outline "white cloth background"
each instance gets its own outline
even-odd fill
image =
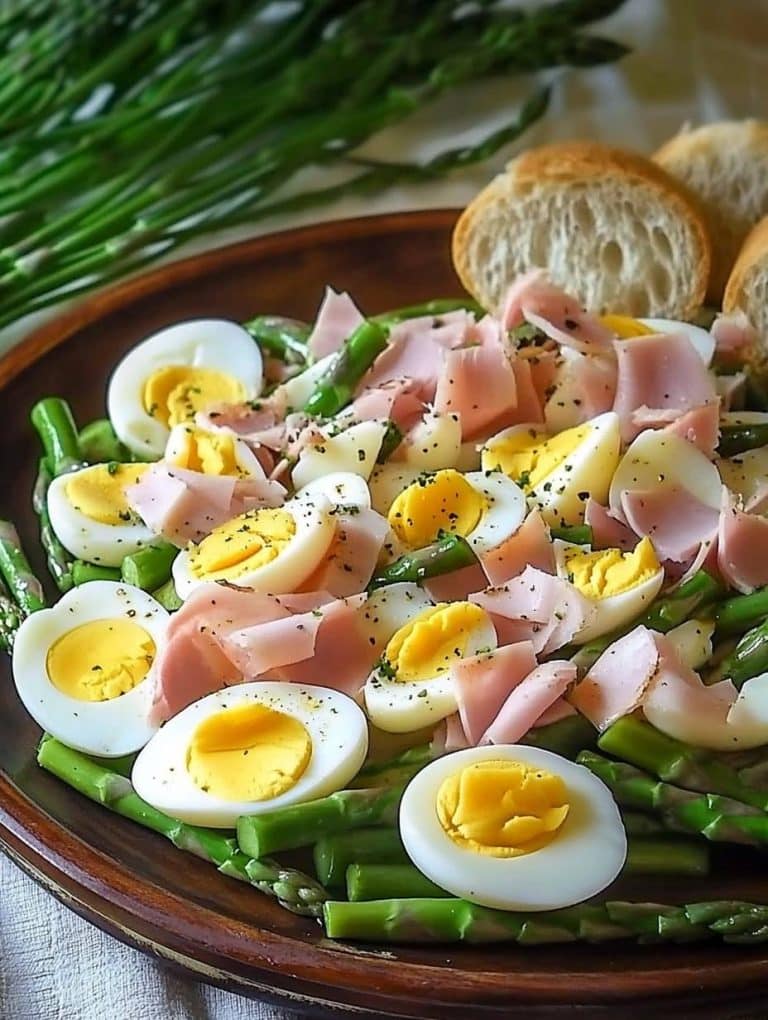
[[[622,10],[600,26],[605,33],[631,45],[634,53],[616,66],[557,74],[554,101],[546,119],[527,135],[520,147],[558,138],[590,137],[627,145],[648,152],[687,121],[696,123],[721,117],[768,116],[765,97],[768,78],[768,0],[628,0]],[[57,903],[0,855],[0,1017],[4,1020],[253,1020],[283,1020],[280,1011],[168,974],[158,963],[109,938]],[[385,158],[415,158],[480,137],[510,119],[510,110],[531,88],[530,80],[486,82],[445,98],[403,125],[389,130],[366,150]],[[321,218],[328,219],[388,210],[463,205],[509,157],[511,149],[498,157],[494,168],[473,169],[446,182],[396,189],[374,199],[346,201],[299,218],[258,225],[261,232]],[[199,241],[190,252],[255,233],[247,228]],[[26,333],[32,323],[27,321],[0,335],[0,349],[8,346]],[[317,174],[304,174],[300,185],[317,185]]]

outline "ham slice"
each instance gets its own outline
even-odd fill
[[[436,576],[425,581],[423,586],[433,600],[437,602],[466,601],[470,594],[478,591],[486,586],[487,579],[482,567],[475,563],[463,568],[442,575]]]
[[[650,537],[658,557],[662,560],[683,563],[695,556],[703,543],[712,543],[718,531],[719,511],[699,500],[685,489],[673,485],[657,489],[625,491],[621,495],[622,509],[628,523],[637,535]]]
[[[490,550],[480,554],[481,564],[489,583],[498,586],[519,575],[529,566],[549,574],[555,574],[555,563],[554,552],[548,528],[538,510],[532,510],[518,530],[499,545]]]
[[[536,668],[537,664],[532,642],[524,641],[504,646],[491,652],[462,659],[452,666],[450,676],[455,691],[459,716],[467,746],[477,745],[514,688]]]
[[[633,416],[640,408],[647,408],[655,412],[675,411],[677,416],[702,405],[717,402],[717,396],[711,375],[690,340],[683,334],[651,334],[632,339],[615,341],[618,371],[616,392],[613,407],[621,419],[622,437],[626,442],[630,441],[645,427],[636,423]]]
[[[189,542],[197,542],[219,525],[246,511],[257,508],[282,506],[287,491],[279,483],[263,478],[237,479],[233,477],[208,475],[157,462],[149,467],[138,483],[126,490],[128,502],[154,532],[182,548]]]
[[[573,707],[564,697],[560,697],[541,715],[534,725],[535,728],[551,725],[571,716],[577,715],[576,711]]]
[[[378,388],[395,381],[407,381],[411,392],[425,402],[433,401],[438,377],[447,350],[446,346],[433,336],[432,329],[411,334],[405,333],[391,337],[387,347],[377,357],[358,385],[357,394],[362,394],[365,390]]]
[[[364,390],[353,402],[349,409],[349,415],[356,421],[363,421],[375,419],[390,419],[403,431],[410,429],[420,418],[424,410],[424,403],[413,390],[409,380],[390,380],[379,387]]]
[[[732,498],[727,497],[721,510],[718,532],[717,563],[720,574],[728,585],[743,593],[750,593],[756,588],[768,585],[768,518],[740,510]]]
[[[305,660],[313,654],[318,630],[322,619],[322,609],[305,613],[293,614],[262,622],[240,630],[235,630],[221,636],[221,642],[224,652],[245,678],[252,680],[265,675],[281,667]]]
[[[566,349],[562,353],[558,368],[544,408],[544,417],[550,431],[557,432],[583,423],[603,413],[612,409],[616,391],[617,373],[615,360],[607,355],[589,355]]]
[[[743,362],[745,352],[757,345],[759,341],[758,333],[743,311],[739,310],[734,312],[719,314],[716,318],[710,330],[714,338],[718,355],[733,357]]]
[[[543,405],[536,387],[531,359],[518,357],[511,357],[510,362],[515,378],[516,402],[514,412],[514,421],[510,421],[505,424],[541,423],[544,421]]]
[[[666,431],[675,433],[693,445],[711,459],[714,459],[720,433],[719,420],[719,404],[716,402],[703,405],[692,409],[677,418],[666,426]]]
[[[585,506],[585,522],[592,530],[592,548],[597,549],[605,549],[616,548],[626,551],[631,551],[637,543],[637,535],[625,524],[612,515],[609,509],[603,506],[590,497]]]
[[[577,679],[577,669],[573,663],[563,660],[556,660],[538,665],[520,682],[514,686],[496,717],[481,738],[481,744],[494,744],[517,743],[556,702]]]
[[[576,300],[548,281],[545,271],[536,269],[522,275],[512,284],[506,296],[501,317],[502,325],[508,329],[514,328],[526,321],[535,326],[548,337],[563,346],[586,352],[605,351],[610,353],[613,335],[596,317],[584,311]]]
[[[659,656],[653,633],[644,626],[639,626],[609,646],[593,665],[585,677],[569,694],[568,701],[601,732],[618,719],[635,711],[642,703],[645,694],[656,672]]]
[[[319,359],[340,350],[348,336],[365,320],[347,292],[338,293],[328,286],[308,341],[308,347],[315,359]]]
[[[316,569],[302,584],[302,591],[326,591],[338,598],[345,598],[363,591],[374,573],[381,550],[389,531],[389,524],[386,518],[371,509],[363,507],[352,513],[337,510],[335,515],[336,533],[327,553]]]
[[[487,346],[461,349],[447,352],[437,383],[434,401],[434,411],[439,414],[459,414],[462,427],[462,439],[467,440],[473,438],[486,426],[517,406],[515,374],[508,360],[501,349]]]

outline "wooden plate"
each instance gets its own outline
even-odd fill
[[[38,768],[33,755],[39,733],[16,698],[6,661],[0,686],[0,843],[13,859],[67,905],[117,937],[186,970],[191,975],[252,996],[278,1001],[313,1015],[329,1015],[346,1008],[381,1016],[458,1018],[559,1016],[579,1005],[579,1015],[645,1016],[651,1007],[656,1015],[744,1017],[745,1007],[762,1001],[768,986],[768,950],[709,945],[688,948],[621,945],[520,948],[512,946],[381,949],[330,943],[317,924],[292,916],[254,890],[219,875],[211,866],[176,850],[166,841],[92,804]],[[18,522],[27,548],[43,573],[29,500],[38,446],[27,419],[31,404],[43,394],[60,394],[70,400],[80,423],[103,414],[106,379],[112,366],[132,344],[163,325],[189,317],[219,315],[240,319],[265,310],[311,319],[327,282],[350,293],[371,313],[435,296],[461,293],[450,266],[448,242],[455,212],[432,211],[331,223],[254,240],[160,269],[93,298],[40,330],[0,361],[3,415],[0,444],[3,483],[0,512]],[[729,851],[717,865],[723,879],[617,889],[616,896],[679,900],[734,898],[768,901],[768,883],[761,877],[758,857]]]

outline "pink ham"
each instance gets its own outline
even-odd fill
[[[514,412],[514,420],[507,424],[540,423],[544,421],[543,406],[535,385],[531,359],[516,357],[511,357],[510,362],[515,378],[516,400]]]
[[[407,431],[420,419],[425,405],[412,389],[412,384],[407,380],[392,380],[379,387],[365,390],[355,399],[349,409],[349,414],[357,421],[376,419],[391,419],[402,431]]]
[[[214,476],[170,466],[161,461],[150,466],[136,485],[130,487],[126,492],[129,503],[153,531],[180,547],[198,541],[219,525],[248,510],[263,507],[279,507],[284,502],[286,491],[279,483],[265,479],[236,479],[230,476]]]
[[[535,269],[517,278],[507,293],[501,318],[503,326],[508,329],[514,328],[526,321],[537,327],[549,338],[564,346],[587,352],[605,351],[610,352],[613,335],[596,317],[584,311],[576,300],[548,281],[544,270]]]
[[[543,409],[554,391],[559,373],[563,360],[562,352],[554,349],[536,348],[528,348],[517,353],[518,360],[525,360],[529,364],[532,384],[537,396],[539,405]]]
[[[305,613],[298,613],[267,621],[222,635],[221,646],[227,656],[245,678],[251,680],[265,675],[279,668],[309,658],[314,652],[317,633],[322,617],[322,609]]]
[[[759,338],[756,330],[743,311],[739,310],[734,312],[718,315],[711,328],[711,332],[714,338],[718,355],[732,356],[739,360],[743,361],[745,352],[757,345]]]
[[[654,412],[675,412],[679,415],[702,405],[717,402],[717,396],[712,378],[696,349],[684,334],[654,334],[615,342],[618,367],[617,387],[613,408],[621,419],[623,440],[630,442],[644,427],[635,423],[633,414],[643,407]]]
[[[498,320],[489,315],[486,315],[478,321],[471,324],[467,331],[467,337],[468,345],[472,345],[476,344],[481,346],[498,347],[503,346],[503,342],[501,326]]]
[[[336,534],[327,553],[316,569],[302,584],[302,591],[326,591],[338,598],[346,598],[362,591],[366,587],[374,573],[382,547],[389,530],[389,521],[372,509],[361,508],[355,513],[336,512]]]
[[[476,592],[484,588],[488,582],[482,567],[476,563],[454,571],[428,579],[424,582],[423,586],[431,598],[437,602],[465,601],[471,593]]]
[[[592,548],[597,549],[617,548],[625,551],[631,551],[637,543],[637,536],[626,524],[614,517],[608,508],[602,506],[590,497],[585,505],[585,522],[592,530]]]
[[[473,438],[486,426],[517,406],[515,374],[508,360],[499,347],[474,347],[451,351],[446,354],[437,383],[434,401],[434,410],[439,414],[460,414],[462,429],[462,439],[467,440]]]
[[[435,730],[432,740],[432,745],[437,755],[465,749],[470,746],[468,741],[458,711],[439,723]]]
[[[683,564],[696,554],[703,543],[712,542],[717,533],[719,514],[717,510],[699,500],[685,489],[674,486],[668,486],[655,489],[626,491],[621,494],[622,510],[629,525],[637,535],[650,537],[659,559]]]
[[[214,429],[223,428],[228,429],[243,437],[262,432],[276,426],[279,414],[268,399],[257,402],[255,406],[251,403],[231,404],[219,404],[203,412],[198,412],[196,416],[196,424],[202,428]]]
[[[537,728],[554,724],[577,714],[576,710],[572,706],[563,696],[556,700],[539,718],[534,724],[534,728]]]
[[[569,688],[577,679],[577,669],[573,663],[563,660],[556,660],[538,665],[519,683],[511,691],[496,717],[481,738],[481,744],[501,744],[518,742]]]
[[[715,458],[715,452],[719,439],[719,406],[717,402],[696,407],[676,418],[673,422],[666,426],[666,431],[672,432],[689,442],[711,459]]]
[[[721,511],[718,532],[717,563],[722,577],[730,586],[743,593],[747,593],[768,584],[768,518],[743,511],[737,507],[732,499],[728,499]]]
[[[543,412],[550,430],[559,431],[581,424],[600,414],[612,409],[616,391],[617,373],[615,360],[607,355],[587,355],[573,350],[564,350]]]
[[[554,552],[548,528],[538,510],[533,510],[527,516],[520,528],[502,543],[490,550],[480,554],[481,564],[489,583],[498,586],[519,575],[529,566],[550,574],[555,574]],[[469,590],[477,591],[477,587]]]
[[[659,656],[654,633],[643,626],[639,626],[623,637],[614,642],[595,662],[585,677],[568,696],[568,701],[601,732],[618,719],[635,711],[642,703],[645,694],[656,672]]]
[[[532,642],[524,641],[504,646],[491,652],[462,659],[452,666],[450,675],[456,694],[459,718],[464,732],[467,746],[476,746],[494,719],[512,690],[535,669],[537,664]]]
[[[339,350],[350,335],[364,320],[362,315],[347,292],[338,293],[328,286],[308,341],[308,347],[314,357],[319,359]]]

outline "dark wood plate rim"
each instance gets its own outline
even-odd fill
[[[0,770],[0,848],[63,903],[119,939],[165,959],[202,980],[320,1014],[344,1008],[416,1017],[419,1004],[470,1004],[480,1013],[518,1008],[535,1017],[541,1008],[560,1010],[578,1003],[602,1010],[618,1004],[716,992],[733,999],[764,990],[768,973],[768,956],[734,950],[734,956],[711,967],[707,965],[621,971],[619,981],[613,975],[564,969],[543,988],[541,973],[473,971],[450,966],[450,946],[434,967],[397,959],[396,951],[379,951],[328,942],[313,944],[253,925],[240,924],[146,881],[137,882],[43,811]],[[326,222],[254,238],[175,262],[118,284],[83,301],[42,325],[0,359],[0,388],[83,327],[147,294],[245,261],[355,237],[417,232],[427,227],[451,228],[457,210],[442,209],[389,214]],[[566,968],[568,947],[562,948]]]

